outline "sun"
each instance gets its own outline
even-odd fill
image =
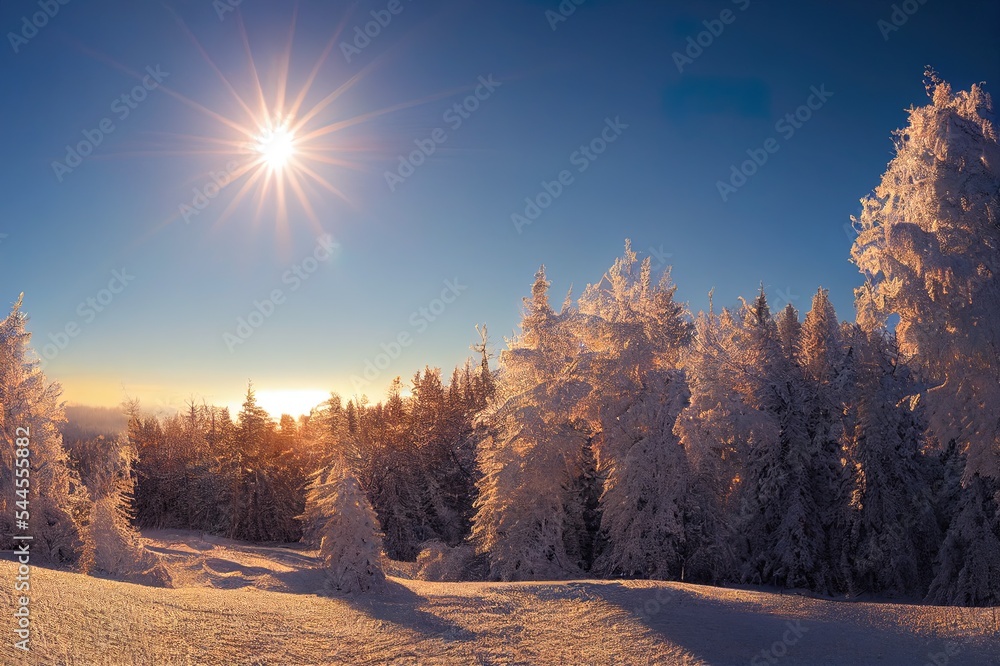
[[[256,393],[258,404],[277,419],[283,414],[288,414],[294,417],[310,413],[311,409],[319,405],[330,398],[329,391],[314,389],[280,389],[282,390],[260,391]]]
[[[281,171],[294,159],[296,152],[296,143],[293,131],[285,123],[269,128],[263,128],[261,132],[256,138],[254,149],[259,155],[260,162],[272,171]]]
[[[371,171],[371,161],[387,151],[376,139],[359,136],[355,128],[382,116],[452,95],[456,91],[447,91],[354,115],[345,113],[337,102],[369,74],[386,56],[374,59],[357,72],[324,90],[319,89],[330,79],[320,72],[348,24],[345,16],[311,69],[293,73],[290,66],[297,11],[292,14],[285,51],[279,56],[276,76],[266,85],[262,82],[242,17],[236,16],[247,60],[247,73],[240,86],[229,79],[186,25],[177,16],[177,21],[237,107],[236,113],[215,110],[163,84],[162,91],[215,122],[217,128],[209,134],[175,134],[168,153],[196,156],[213,155],[220,163],[208,171],[213,174],[226,164],[227,203],[216,217],[215,224],[221,225],[246,201],[256,199],[252,219],[254,227],[272,203],[276,228],[286,233],[290,227],[289,210],[291,203],[298,203],[296,221],[304,218],[318,234],[325,230],[311,199],[322,189],[356,209],[360,205],[334,183],[330,172],[336,170]],[[140,80],[142,75],[116,64],[121,69]],[[288,88],[293,79],[297,80],[297,92]],[[163,224],[178,220],[177,213]]]

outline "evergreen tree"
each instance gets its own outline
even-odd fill
[[[64,421],[64,411],[59,399],[61,389],[57,383],[48,383],[28,348],[30,336],[25,330],[26,317],[21,311],[22,295],[14,305],[11,312],[0,324],[0,428],[5,442],[12,443],[26,437],[29,442],[29,488],[23,497],[15,488],[22,490],[24,484],[15,484],[16,470],[15,446],[5,446],[0,457],[0,483],[6,491],[0,495],[0,548],[13,549],[15,509],[28,515],[28,529],[17,528],[15,532],[30,534],[32,560],[76,564],[87,553],[83,523],[90,508],[86,492],[77,474],[70,469],[58,425]]]
[[[362,411],[360,438],[363,443],[362,484],[368,494],[383,530],[386,551],[390,558],[414,562],[423,541],[434,538],[425,509],[425,497],[434,491],[425,487],[419,457],[411,439],[406,406],[401,395],[401,383],[398,376],[391,385],[386,403]]]
[[[847,366],[847,354],[836,313],[825,289],[820,288],[816,293],[801,329],[796,356],[806,383],[806,426],[810,444],[809,474],[816,514],[814,519],[820,524],[822,541],[819,545],[822,555],[820,565],[831,589],[844,590],[847,586],[847,575],[844,569],[850,527],[846,509],[849,503],[850,485],[844,449],[845,430],[844,423],[846,384],[851,376]]]
[[[684,579],[707,582],[738,579],[737,554],[734,550],[736,518],[739,512],[739,499],[746,458],[752,444],[770,434],[770,425],[759,411],[752,408],[734,388],[740,365],[739,328],[728,309],[717,315],[711,311],[701,313],[695,321],[696,335],[682,362],[692,397],[678,416],[674,429],[690,461],[691,483],[689,510],[693,515],[686,528],[687,550]]]
[[[742,344],[743,367],[735,385],[750,406],[759,411],[768,427],[759,433],[764,436],[752,442],[746,457],[745,478],[741,484],[742,506],[738,532],[743,536],[745,547],[742,577],[745,581],[826,592],[830,586],[830,572],[827,566],[822,522],[813,484],[815,453],[806,418],[808,391],[800,368],[789,360],[782,350],[777,330],[762,289],[756,301],[743,307]]]
[[[848,434],[849,455],[854,465],[853,497],[851,503],[851,531],[846,550],[849,554],[851,586],[855,592],[924,593],[929,581],[931,563],[939,536],[925,474],[921,466],[925,425],[919,410],[911,400],[917,388],[902,360],[894,340],[877,331],[868,333],[856,328],[852,336],[852,357],[855,367],[851,405],[852,427]]]
[[[586,500],[573,494],[575,482],[584,472],[583,450],[590,436],[587,427],[576,416],[578,405],[590,388],[574,372],[580,348],[568,324],[572,311],[554,312],[548,303],[548,286],[543,267],[536,274],[531,297],[525,299],[522,332],[501,355],[495,399],[483,416],[490,433],[479,447],[478,460],[481,476],[472,533],[478,548],[489,555],[491,577],[504,580],[559,579],[580,573],[577,558],[567,550],[567,543],[580,543],[571,533],[587,529],[580,521],[585,511],[572,505]]]
[[[798,359],[799,350],[802,343],[802,325],[799,320],[799,313],[789,302],[777,318],[777,323],[778,335],[781,342],[782,349],[789,360],[794,361]]]
[[[997,552],[977,549],[990,547],[1000,526],[994,504],[972,508],[969,501],[984,501],[983,488],[997,486],[990,479],[1000,479],[1000,421],[995,410],[1000,401],[1000,363],[996,362],[1000,341],[1000,253],[1000,194],[1000,146],[992,119],[992,101],[979,85],[958,93],[928,70],[929,105],[909,110],[909,126],[896,133],[896,153],[874,194],[862,200],[862,215],[854,221],[860,232],[852,250],[852,258],[866,277],[866,284],[856,291],[859,323],[868,331],[882,327],[891,314],[900,317],[896,330],[902,352],[912,357],[933,388],[926,393],[930,430],[938,443],[958,442],[965,454],[963,514],[977,520],[956,519],[944,544],[954,552],[954,544],[964,544],[966,560],[987,564]],[[939,571],[932,590],[935,599],[1000,600],[1000,578],[988,575],[964,576],[954,564]],[[943,552],[943,563],[951,558]]]
[[[687,545],[685,521],[690,481],[687,460],[672,427],[687,398],[685,385],[678,372],[672,375],[663,373],[649,377],[641,395],[618,420],[616,430],[633,438],[633,442],[610,462],[601,499],[602,532],[607,544],[595,566],[598,571],[611,577],[675,578],[680,577]]]
[[[324,563],[329,589],[345,593],[363,593],[377,591],[384,586],[385,578],[381,563],[382,541],[376,516],[356,477],[345,460],[340,460],[314,476],[307,495],[307,514],[316,521],[309,529],[319,537],[319,553]]]
[[[170,575],[155,554],[144,548],[137,530],[132,525],[132,495],[134,488],[132,469],[137,453],[126,437],[109,439],[99,438],[89,443],[92,450],[83,478],[90,492],[93,503],[93,511],[88,533],[94,548],[94,569],[136,583],[170,586]]]
[[[303,471],[295,468],[293,452],[282,447],[273,422],[267,412],[257,404],[255,394],[251,383],[223,462],[222,471],[225,481],[225,492],[223,496],[223,511],[229,537],[257,541],[294,541],[301,537],[300,528],[296,518],[304,509],[301,491],[304,484]]]
[[[597,436],[598,473],[604,484],[599,505],[604,546],[595,567],[605,574],[667,578],[679,575],[684,544],[684,507],[689,479],[686,458],[672,427],[688,396],[683,376],[676,368],[679,355],[691,332],[683,307],[674,301],[675,288],[666,272],[654,286],[648,257],[637,269],[637,257],[627,240],[624,256],[616,260],[599,284],[588,286],[579,300],[578,334],[589,351],[584,360],[591,391],[585,404]]]
[[[930,603],[969,606],[996,606],[1000,601],[996,592],[1000,587],[1000,530],[996,528],[997,504],[995,498],[999,484],[993,476],[982,476],[977,473],[965,484],[956,513],[938,555],[936,576],[931,584],[927,599]]]

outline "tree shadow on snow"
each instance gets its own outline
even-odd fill
[[[429,638],[441,638],[447,641],[472,641],[478,638],[476,634],[453,622],[443,619],[432,613],[420,609],[419,606],[426,604],[428,600],[403,585],[390,579],[388,579],[383,590],[362,594],[325,593],[325,596],[344,602],[356,611],[374,619],[400,626]]]
[[[614,583],[589,586],[594,595],[620,608],[651,631],[709,663],[749,663],[757,656],[759,663],[774,663],[780,658],[782,665],[862,663],[925,663],[931,654],[944,653],[950,641],[960,649],[961,659],[954,663],[983,664],[992,663],[997,646],[978,639],[951,639],[941,636],[918,635],[905,626],[906,617],[853,608],[851,602],[823,602],[830,605],[824,608],[811,600],[789,595],[787,607],[773,609],[756,603],[752,597],[732,601],[715,599],[667,583],[654,587],[635,587]]]
[[[207,558],[204,562],[204,566],[209,569],[214,573],[223,574],[237,574],[251,578],[275,573],[271,569],[246,565],[235,561],[217,557],[212,558]]]
[[[185,557],[191,557],[192,555],[191,551],[186,551],[151,545],[152,544],[147,544],[143,547],[149,551],[159,555],[163,555]]]

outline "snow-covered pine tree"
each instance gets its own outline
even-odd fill
[[[488,554],[491,578],[507,580],[557,579],[580,574],[577,559],[567,551],[567,543],[579,542],[571,533],[586,528],[578,522],[584,511],[566,505],[585,501],[570,491],[583,472],[583,452],[590,435],[585,425],[576,418],[580,402],[590,390],[575,370],[581,347],[568,324],[573,311],[554,312],[548,302],[548,286],[543,267],[536,274],[531,297],[525,299],[521,336],[508,341],[509,347],[500,355],[495,397],[482,416],[489,434],[480,444],[477,457],[481,475],[472,535],[479,552]]]
[[[926,475],[921,464],[925,425],[917,405],[911,400],[918,390],[893,338],[883,331],[866,332],[855,326],[850,336],[853,383],[851,387],[849,429],[846,435],[848,454],[854,471],[853,494],[849,516],[851,531],[845,545],[849,563],[850,589],[854,592],[924,593],[930,579],[931,565],[940,536],[933,511],[930,488],[926,487]]]
[[[820,288],[815,295],[798,337],[796,358],[804,375],[807,393],[806,426],[810,442],[809,477],[822,539],[820,544],[822,559],[819,564],[831,589],[845,590],[848,582],[843,567],[850,528],[847,512],[850,496],[849,474],[844,464],[844,408],[848,381],[851,375],[847,368],[848,351],[844,345],[836,313],[825,289]]]
[[[319,538],[319,552],[324,564],[328,589],[345,593],[363,593],[377,591],[385,585],[385,577],[382,566],[382,538],[377,518],[355,474],[345,460],[341,458],[314,476],[307,493],[306,512],[316,522],[307,530]]]
[[[851,257],[868,279],[856,292],[859,322],[868,331],[882,326],[891,314],[900,317],[896,331],[902,351],[911,357],[934,387],[926,393],[930,432],[943,447],[955,439],[966,453],[965,486],[974,498],[984,499],[983,489],[995,488],[1000,477],[1000,363],[997,355],[1000,348],[1000,193],[1000,152],[990,96],[978,85],[956,93],[932,71],[927,72],[931,105],[909,109],[909,125],[896,133],[896,153],[874,194],[862,200],[862,215],[854,222],[859,231]],[[988,568],[976,576],[959,576],[960,568],[942,565],[932,588],[932,600],[976,599],[980,602],[1000,603],[1000,575]],[[963,534],[949,535],[945,546],[961,541],[974,550],[993,543],[1000,526],[994,503],[972,508],[970,497],[962,499],[963,510],[952,526]],[[967,550],[964,561],[988,566],[997,552]]]
[[[0,431],[5,445],[0,456],[0,484],[5,490],[0,496],[0,549],[11,549],[16,526],[13,522],[17,502],[27,499],[30,517],[27,528],[18,528],[15,532],[31,534],[32,560],[76,564],[87,553],[84,530],[81,525],[90,508],[86,491],[76,473],[69,468],[58,425],[64,420],[63,406],[58,400],[61,390],[58,384],[48,382],[29,350],[30,334],[25,331],[26,316],[21,312],[23,294],[14,305],[11,312],[0,324]],[[16,493],[14,441],[28,436],[30,452],[30,487],[25,498]]]
[[[339,460],[346,460],[350,468],[357,470],[361,463],[361,450],[354,436],[347,433],[347,424],[346,411],[339,395],[333,392],[327,401],[311,410],[309,417],[301,430],[302,438],[300,445],[310,449],[314,462],[306,487],[306,501],[303,513],[299,518],[302,526],[302,542],[318,549],[320,540],[317,530],[321,524],[319,506],[314,502],[309,501],[309,490],[326,471]]]
[[[761,413],[749,406],[734,388],[739,366],[738,326],[728,309],[717,315],[711,308],[708,313],[700,313],[695,320],[695,335],[682,360],[690,394],[689,402],[679,415],[673,428],[685,450],[691,471],[689,520],[686,531],[685,581],[716,582],[738,579],[734,529],[745,458],[752,444],[771,432],[770,425]]]
[[[997,590],[1000,583],[1000,530],[996,529],[998,507],[995,498],[999,485],[995,477],[975,473],[966,483],[960,496],[957,510],[938,554],[936,575],[931,584],[927,598],[931,603],[968,606],[994,606],[998,604]]]
[[[102,438],[91,442],[95,454],[83,478],[94,502],[89,529],[89,536],[94,550],[93,565],[96,570],[131,582],[170,587],[171,576],[155,554],[145,549],[141,542],[139,533],[132,525],[132,495],[134,488],[132,469],[136,459],[136,451],[126,437]]]
[[[747,582],[770,584],[791,588],[803,587],[821,592],[828,591],[831,583],[829,570],[825,565],[824,532],[814,486],[813,465],[816,457],[807,422],[808,389],[800,367],[787,359],[762,288],[759,297],[743,306],[740,349],[742,364],[735,386],[750,406],[759,411],[769,424],[770,434],[752,442],[746,458],[745,477],[741,484],[742,505],[738,531],[745,541],[743,579]]]
[[[658,284],[653,285],[649,257],[640,266],[627,240],[623,257],[618,258],[599,283],[587,287],[579,301],[579,335],[590,352],[585,367],[591,387],[585,411],[599,435],[596,439],[600,476],[605,482],[600,499],[601,535],[605,542],[594,568],[607,575],[671,578],[681,575],[685,538],[685,508],[689,479],[686,456],[672,428],[688,396],[683,374],[675,369],[680,352],[691,334],[683,307],[674,301],[675,289],[666,272]]]
[[[777,329],[782,348],[789,360],[793,361],[797,360],[800,349],[802,334],[802,325],[799,319],[799,314],[795,307],[789,302],[777,317]]]
[[[221,466],[224,478],[223,515],[229,537],[258,541],[294,541],[300,538],[300,527],[296,519],[304,509],[301,490],[304,485],[303,470],[298,469],[293,451],[283,448],[274,423],[269,414],[257,404],[255,394],[251,383]]]
[[[603,552],[595,563],[595,569],[606,576],[671,579],[682,577],[687,546],[686,525],[689,509],[691,483],[686,455],[671,429],[687,399],[687,391],[681,373],[651,372],[644,380],[643,390],[607,433],[611,438],[628,437],[634,441],[620,449],[613,459],[606,461],[606,479],[600,503],[602,536],[606,541]]]

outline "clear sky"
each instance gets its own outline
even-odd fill
[[[4,149],[0,169],[0,300],[9,306],[22,291],[35,346],[72,404],[115,405],[128,393],[150,406],[181,405],[188,398],[237,405],[250,377],[275,412],[316,402],[329,390],[380,398],[394,375],[407,379],[426,364],[449,370],[469,355],[477,323],[487,323],[496,349],[514,332],[535,269],[545,263],[556,300],[599,279],[629,237],[640,254],[671,265],[680,296],[696,313],[714,287],[716,305],[732,305],[763,283],[777,308],[789,301],[804,311],[817,286],[827,287],[842,319],[853,318],[852,290],[861,279],[849,259],[849,221],[892,157],[891,131],[905,123],[905,107],[926,102],[921,73],[929,63],[957,88],[981,81],[996,95],[1000,69],[998,2],[814,3],[751,0],[692,2],[374,0],[362,3],[243,0],[235,11],[225,0],[66,2],[21,0],[0,5]],[[294,135],[295,151],[285,171],[265,165],[247,171],[263,123],[262,102],[276,115],[289,42],[286,113],[328,45],[330,49],[291,123],[351,81]],[[761,162],[744,181],[731,170],[754,156]],[[236,175],[218,192],[211,180],[228,170]],[[274,179],[283,174],[287,188],[283,206]]]

